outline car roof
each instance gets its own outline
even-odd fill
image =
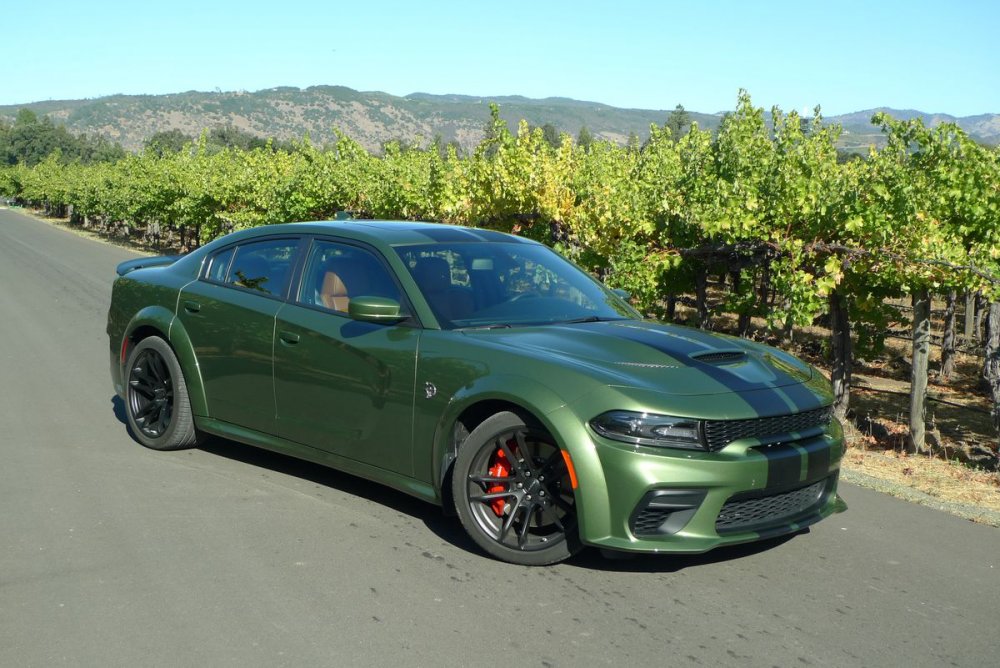
[[[536,243],[527,239],[495,231],[437,223],[430,223],[407,221],[375,220],[352,220],[348,221],[327,221],[307,222],[272,225],[255,228],[252,236],[294,233],[299,234],[335,234],[359,240],[370,241],[392,246],[419,245],[437,243],[487,242]]]

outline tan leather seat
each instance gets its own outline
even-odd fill
[[[338,274],[332,271],[326,271],[320,292],[320,298],[324,306],[330,309],[342,312],[347,312],[350,300],[347,287]]]

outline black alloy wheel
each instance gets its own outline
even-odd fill
[[[195,445],[199,438],[193,422],[186,385],[176,356],[165,340],[155,336],[151,336],[139,342],[130,353],[126,368],[127,376],[125,404],[128,422],[136,439],[147,447],[159,450],[178,449]]]

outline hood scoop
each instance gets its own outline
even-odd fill
[[[706,364],[721,365],[730,364],[742,361],[746,358],[746,352],[739,350],[718,350],[694,354],[690,355],[690,358]]]

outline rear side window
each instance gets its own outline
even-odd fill
[[[206,277],[209,280],[269,295],[282,296],[295,259],[296,250],[299,243],[297,239],[273,239],[244,244],[222,251],[212,258]]]

